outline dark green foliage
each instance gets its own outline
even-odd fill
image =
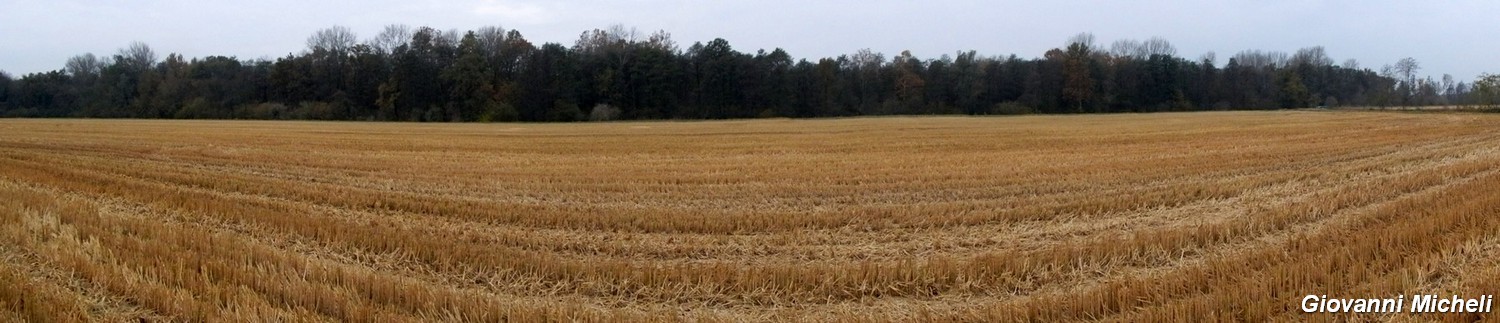
[[[1296,72],[1289,70],[1283,70],[1278,78],[1278,82],[1280,89],[1278,96],[1278,101],[1281,108],[1306,108],[1310,107],[1313,99],[1311,95],[1300,76]]]
[[[0,71],[0,115],[7,111],[7,104],[11,88],[12,80],[11,76],[3,71]]]
[[[1320,103],[1376,106],[1410,104],[1415,94],[1433,92],[1433,82],[1400,81],[1368,70],[1336,67],[1320,51],[1303,53],[1289,63],[1269,61],[1258,51],[1220,67],[1209,58],[1193,61],[1167,53],[1122,55],[1108,53],[1082,41],[1044,53],[1041,58],[985,57],[970,51],[925,60],[907,51],[893,57],[867,50],[832,58],[799,61],[783,50],[740,52],[722,38],[680,49],[665,31],[640,38],[634,31],[618,27],[584,32],[571,48],[554,42],[535,47],[517,31],[490,27],[462,34],[420,27],[402,41],[388,40],[377,45],[350,43],[352,38],[320,37],[306,51],[273,60],[243,61],[222,55],[189,60],[175,53],[158,62],[152,50],[139,42],[104,61],[85,54],[69,61],[68,69],[14,77],[0,73],[0,115],[48,117],[231,118],[432,121],[575,121],[593,119],[628,119],[806,117],[894,114],[999,114],[1135,112],[1312,107]],[[1467,95],[1461,89],[1449,102],[1460,102]]]
[[[520,74],[517,84],[519,93],[519,112],[522,120],[533,121],[572,121],[581,119],[582,113],[574,98],[577,88],[574,70],[574,61],[567,48],[555,43],[547,43],[535,51]]]
[[[458,47],[458,56],[455,62],[444,70],[441,76],[445,83],[449,84],[450,97],[447,103],[445,119],[453,121],[470,121],[474,120],[493,121],[515,121],[518,115],[509,105],[499,102],[497,88],[492,82],[492,78],[485,56],[480,50],[475,33],[471,32],[464,36]]]

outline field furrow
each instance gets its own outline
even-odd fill
[[[589,124],[387,124],[371,123],[97,120],[3,120],[0,154],[0,319],[31,321],[123,320],[252,321],[658,321],[1043,321],[1076,320],[1155,321],[1355,319],[1362,320],[1485,319],[1489,316],[1301,314],[1296,302],[1309,293],[1380,297],[1402,294],[1493,294],[1500,263],[1500,199],[1492,193],[1500,186],[1500,117],[1477,114],[1294,111],[994,118],[893,118]]]

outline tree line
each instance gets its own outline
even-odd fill
[[[201,118],[434,121],[563,121],[633,119],[702,119],[768,117],[818,117],[906,114],[1003,114],[1133,112],[1297,108],[1321,106],[1396,106],[1494,103],[1500,92],[1500,77],[1487,76],[1470,83],[1419,77],[1420,63],[1409,58],[1373,71],[1350,59],[1338,65],[1318,46],[1292,52],[1239,51],[1221,66],[1212,52],[1195,59],[1180,58],[1171,43],[1159,38],[1115,41],[1106,48],[1082,33],[1037,58],[982,56],[971,50],[924,60],[906,52],[890,57],[866,49],[832,58],[796,60],[784,50],[740,52],[722,38],[681,48],[666,31],[644,34],[620,26],[586,31],[569,47],[558,43],[532,44],[519,31],[490,26],[467,32],[390,24],[374,37],[361,42],[351,30],[338,26],[314,32],[307,40],[307,50],[280,58],[245,60],[217,55],[190,59],[172,53],[161,59],[146,43],[133,43],[110,56],[80,55],[68,59],[63,69],[14,78],[0,71],[0,115],[16,117]]]

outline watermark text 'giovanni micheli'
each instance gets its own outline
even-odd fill
[[[1494,295],[1483,295],[1477,298],[1464,298],[1458,295],[1454,295],[1450,297],[1441,297],[1437,295],[1399,295],[1393,298],[1330,298],[1326,295],[1306,295],[1301,301],[1300,305],[1303,312],[1312,313],[1472,313],[1490,313],[1493,307]]]

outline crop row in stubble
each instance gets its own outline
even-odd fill
[[[526,125],[523,129],[320,123],[244,123],[200,136],[182,136],[206,124],[134,121],[19,122],[20,135],[0,140],[0,193],[20,203],[8,208],[6,241],[37,263],[15,268],[68,273],[149,314],[186,319],[409,320],[625,320],[645,318],[756,320],[788,318],[842,319],[1045,320],[1109,317],[1130,320],[1284,317],[1292,309],[1284,294],[1307,288],[1382,291],[1418,289],[1428,265],[1450,249],[1487,237],[1494,223],[1471,219],[1497,202],[1471,191],[1493,188],[1499,163],[1489,118],[1358,113],[1230,113],[980,119],[944,118],[593,125]],[[29,285],[70,305],[66,284],[23,274]],[[37,130],[43,126],[96,128],[87,134]],[[170,127],[173,137],[138,132],[143,127]],[[1332,249],[1334,257],[1303,256]]]

